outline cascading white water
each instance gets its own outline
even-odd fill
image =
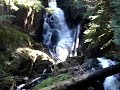
[[[106,78],[105,79],[104,84],[103,82],[104,88],[104,90],[120,90],[120,82],[116,77],[116,75],[111,75],[113,76],[110,76]],[[100,63],[100,65],[104,68],[108,67],[112,65],[115,65],[117,63],[115,61],[111,61],[110,59],[101,58],[97,58]],[[118,75],[118,74],[117,73],[117,75]]]
[[[47,13],[44,19],[44,26],[43,24],[44,32],[43,34],[44,38],[44,44],[48,46],[50,52],[53,58],[57,59],[56,63],[59,63],[65,61],[69,54],[72,56],[73,56],[77,55],[76,51],[77,52],[76,48],[78,48],[79,38],[78,40],[79,36],[79,30],[70,30],[67,25],[65,21],[64,12],[59,8],[57,6],[56,0],[50,0],[48,4],[49,5],[49,9],[52,10],[52,14]],[[80,25],[78,25],[77,29],[80,29]],[[76,34],[77,36],[77,37],[75,36]]]

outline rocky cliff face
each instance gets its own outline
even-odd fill
[[[59,7],[65,12],[65,16],[68,23],[70,27],[71,27],[78,24],[78,23],[82,21],[83,17],[83,16],[87,10],[87,6],[84,5],[83,2],[81,2],[73,0],[63,0],[65,1],[61,0],[57,0],[58,6]]]

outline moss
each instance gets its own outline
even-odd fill
[[[9,90],[13,83],[17,82],[14,77],[17,76],[21,76],[28,75],[29,73],[29,69],[31,68],[30,65],[31,67],[31,62],[28,60],[23,59],[25,58],[20,58],[20,59],[16,57],[17,58],[13,57],[13,53],[17,48],[24,47],[30,47],[30,44],[33,48],[40,49],[42,48],[42,45],[40,44],[36,44],[36,43],[29,35],[24,32],[23,31],[22,29],[16,26],[13,25],[9,26],[11,25],[1,26],[0,24],[0,90]]]
[[[57,83],[61,81],[64,81],[71,78],[71,76],[67,74],[61,74],[61,75],[54,77],[50,77],[47,79],[41,82],[41,84],[36,85],[33,90],[38,90],[42,88],[47,87],[51,85],[55,85],[53,84]]]
[[[14,78],[9,76],[1,79],[0,78],[0,83],[1,81],[0,86],[0,90],[9,90],[13,83],[15,83],[14,79],[12,79]]]
[[[53,85],[53,84],[55,80],[54,81],[53,77],[51,77],[47,79],[42,82],[41,84],[37,85],[36,86],[34,90],[37,90],[48,86]]]
[[[11,48],[15,48],[19,46],[22,46],[23,44],[27,44],[27,40],[30,40],[30,37],[26,34],[23,33],[19,31],[20,29],[20,28],[13,26],[1,26],[0,29],[0,47],[6,48],[7,47]]]
[[[4,71],[8,73],[8,72],[11,73],[17,69],[19,67],[20,63],[20,62],[17,61],[19,60],[14,60],[12,57],[12,52],[15,51],[16,48],[21,47],[25,47],[29,46],[28,44],[29,42],[34,43],[34,42],[31,37],[23,32],[22,31],[21,33],[22,29],[16,26],[10,25],[12,26],[7,25],[9,26],[0,26],[0,68]]]
[[[21,29],[15,26],[0,26],[0,48],[7,48],[7,51],[10,47],[10,49],[14,49],[18,47],[28,45],[28,40],[31,40],[32,42],[32,40],[29,35],[26,34],[22,32],[20,32],[20,30],[23,31]]]

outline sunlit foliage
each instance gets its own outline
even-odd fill
[[[89,24],[89,28],[87,29],[88,30],[84,32],[86,40],[84,41],[86,42],[90,42],[91,44],[95,43],[93,44],[97,44],[99,43],[101,47],[101,49],[103,45],[109,42],[110,39],[111,41],[112,37],[112,31],[111,26],[110,22],[111,24],[110,13],[108,9],[110,7],[105,5],[107,4],[105,3],[108,3],[103,1],[103,0],[99,0],[95,2],[94,1],[94,6],[92,6],[92,10],[91,8],[86,14],[86,18],[87,16],[90,20],[91,18],[91,23]]]
[[[30,8],[30,7],[35,10],[37,11],[41,9],[42,5],[41,6],[41,1],[39,0],[3,0],[3,1],[5,4],[10,6],[10,8],[17,11],[19,8],[19,6],[24,6],[22,7]]]

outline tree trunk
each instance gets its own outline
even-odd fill
[[[97,81],[103,81],[106,77],[116,74],[120,73],[120,64],[115,65],[111,66],[110,67],[99,70],[94,72],[87,77],[81,80],[75,81],[74,83],[70,82],[66,84],[68,85],[64,84],[60,85],[59,87],[55,87],[54,90],[89,90],[87,87],[91,86],[95,84],[96,84]],[[98,83],[98,88],[100,86]],[[102,89],[98,89],[96,90],[100,90]]]

